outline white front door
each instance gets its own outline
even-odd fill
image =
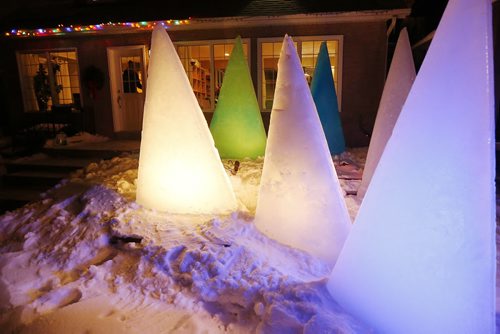
[[[143,44],[138,46],[111,47],[107,49],[113,114],[114,132],[136,132],[141,131],[142,127],[143,110],[146,84],[146,68],[145,64],[146,54],[146,48]]]

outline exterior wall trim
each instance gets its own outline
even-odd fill
[[[226,29],[262,27],[283,26],[290,26],[328,24],[352,22],[357,23],[362,22],[385,21],[392,19],[405,18],[411,13],[411,9],[406,8],[402,9],[382,10],[353,11],[347,12],[325,12],[309,14],[275,15],[277,16],[242,16],[226,17],[204,18],[195,18],[189,19],[188,24],[170,25],[166,27],[168,31],[187,31],[211,29]],[[73,32],[69,35],[47,36],[43,38],[65,37],[74,36],[107,35],[133,34],[144,33],[145,29],[139,29],[132,27],[117,26],[98,31],[93,31]]]
[[[203,18],[191,19],[189,24],[168,27],[168,29],[173,31],[180,30],[193,30],[209,28],[216,29],[242,27],[268,26],[299,25],[324,24],[351,22],[384,21],[394,18],[406,18],[412,11],[408,8],[406,9],[385,10],[369,11],[343,12],[327,13],[305,14],[300,14],[277,16],[247,16],[216,18]]]

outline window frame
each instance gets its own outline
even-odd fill
[[[293,42],[297,43],[297,52],[302,64],[302,42],[307,41],[325,41],[334,40],[338,42],[338,50],[337,57],[338,61],[337,66],[337,87],[336,92],[338,101],[339,111],[341,111],[342,95],[342,84],[343,62],[343,43],[344,35],[314,35],[312,36],[292,36]],[[258,91],[258,100],[260,108],[262,112],[271,112],[272,109],[265,109],[263,105],[262,97],[262,43],[274,43],[283,41],[283,37],[267,37],[263,38],[257,38],[257,77],[258,83],[257,87]]]
[[[199,40],[181,41],[177,41],[173,42],[177,52],[177,46],[202,46],[209,45],[210,63],[210,74],[211,78],[210,83],[210,89],[211,109],[202,109],[203,112],[214,112],[216,103],[215,102],[215,64],[214,45],[219,44],[234,44],[235,39],[215,39],[211,40]],[[242,44],[247,44],[247,61],[249,68],[250,74],[252,70],[251,63],[251,38],[241,38]]]
[[[63,48],[35,49],[20,50],[16,51],[16,59],[17,65],[23,104],[24,113],[41,113],[41,110],[32,110],[28,108],[27,102],[29,98],[27,95],[29,93],[25,91],[26,84],[25,79],[21,66],[23,66],[21,56],[27,54],[44,54],[48,56],[52,53],[69,52],[74,52],[77,64],[78,72],[78,81],[80,93],[80,104],[76,111],[80,113],[84,106],[84,102],[82,98],[82,88],[83,90],[82,82],[80,66],[78,48],[76,47],[67,47]],[[50,69],[51,68],[47,67],[47,72],[49,76],[49,80],[52,81],[57,79],[50,74]],[[44,112],[52,112],[50,109]],[[47,57],[48,60],[51,57]]]

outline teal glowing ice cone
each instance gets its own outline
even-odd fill
[[[336,92],[332,72],[328,51],[325,41],[321,45],[311,85],[311,91],[326,137],[330,152],[333,156],[345,152],[345,141],[341,123]]]
[[[240,159],[245,157],[254,158],[264,155],[266,142],[266,136],[258,103],[255,93],[247,63],[244,56],[241,39],[238,35],[235,42],[225,73],[217,105],[210,126],[211,132],[214,138],[215,144],[222,158]]]

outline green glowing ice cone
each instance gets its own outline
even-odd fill
[[[336,155],[345,151],[345,142],[342,128],[337,99],[331,67],[327,46],[324,41],[321,45],[311,85],[311,91],[323,128],[331,154]]]
[[[238,35],[235,42],[224,76],[223,82],[213,118],[210,125],[210,129],[214,138],[215,144],[222,158],[226,158],[239,159],[247,157],[254,158],[264,155],[266,142],[266,136],[257,99],[255,93],[250,74],[247,62],[244,57],[241,39]]]

